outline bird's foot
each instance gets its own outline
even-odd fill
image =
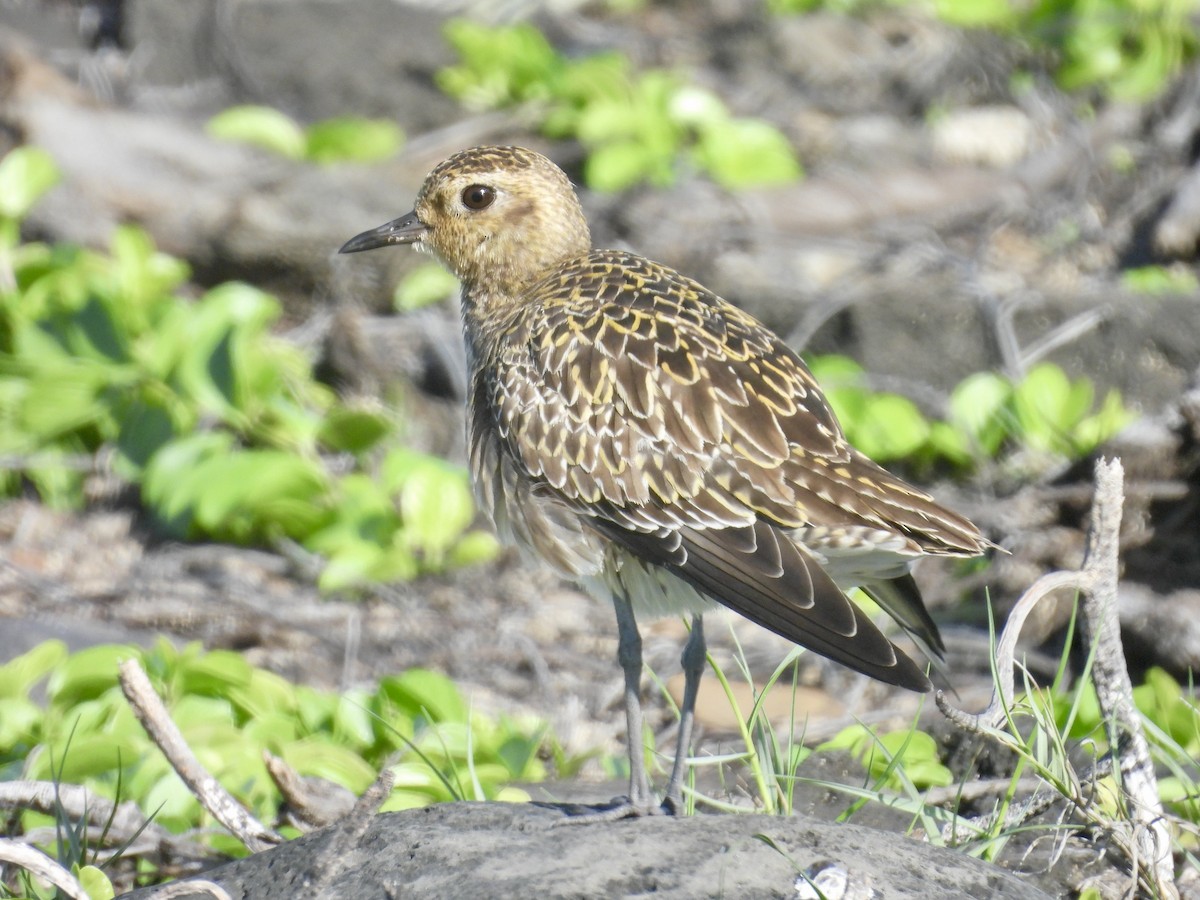
[[[627,796],[619,796],[605,804],[583,807],[581,812],[569,812],[565,818],[556,821],[554,825],[576,825],[609,822],[627,818],[637,818],[653,816],[674,816],[679,814],[679,809],[671,800],[665,800],[660,804],[651,799],[638,802]]]

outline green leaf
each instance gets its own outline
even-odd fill
[[[1022,439],[1034,449],[1051,452],[1059,452],[1063,450],[1066,430],[1076,423],[1067,420],[1067,413],[1071,406],[1071,383],[1062,369],[1052,364],[1041,364],[1030,371],[1016,388],[1013,399],[1013,403]]]
[[[41,727],[46,717],[46,712],[30,700],[23,697],[0,697],[0,759],[19,745],[27,745],[36,740],[41,731]]]
[[[35,646],[25,653],[15,657],[0,667],[0,697],[11,697],[20,698],[27,697],[34,686],[57,666],[61,664],[68,654],[66,645],[61,640],[47,640]]]
[[[973,460],[972,449],[962,431],[945,422],[933,421],[930,426],[929,436],[927,441],[928,455],[934,459],[944,459],[956,466],[969,466]]]
[[[682,126],[696,129],[721,128],[731,126],[730,114],[724,103],[712,92],[693,85],[683,85],[672,94],[668,106],[668,113],[674,121]]]
[[[352,690],[346,692],[339,700],[333,717],[333,733],[336,738],[343,740],[359,748],[369,747],[374,741],[374,720],[369,708],[370,696],[363,690]]]
[[[466,704],[454,683],[443,675],[426,669],[413,668],[400,675],[384,678],[380,684],[379,694],[396,706],[397,710],[413,719],[421,718],[434,723],[465,722],[467,714]]]
[[[801,178],[802,169],[788,139],[773,126],[763,121],[750,119],[736,119],[702,129],[695,151],[696,162],[721,185],[729,190],[790,183]]]
[[[654,168],[654,158],[640,142],[632,140],[608,142],[598,147],[590,153],[584,167],[585,179],[589,187],[602,192],[616,192],[621,191],[649,178]]]
[[[869,398],[866,409],[855,431],[855,442],[861,450],[873,459],[880,462],[908,457],[924,444],[929,437],[930,425],[914,404],[905,397],[892,394],[875,394]]]
[[[202,432],[171,441],[151,457],[145,468],[142,480],[142,497],[171,530],[179,534],[186,533],[192,527],[193,509],[198,500],[197,491],[202,488],[195,477],[195,471],[201,463],[213,456],[230,452],[234,443],[232,435],[226,432]]]
[[[349,116],[326,120],[313,124],[307,130],[305,157],[315,162],[326,164],[341,162],[369,163],[388,159],[398,152],[404,141],[404,132],[392,121]]]
[[[86,892],[90,900],[113,900],[115,893],[112,883],[101,869],[93,865],[80,866],[73,867],[77,879]]]
[[[323,419],[318,435],[323,444],[333,450],[358,454],[364,452],[377,444],[391,432],[391,421],[382,413],[374,410],[338,406],[331,410]]]
[[[290,117],[278,110],[261,105],[243,105],[229,108],[210,119],[206,127],[209,134],[219,139],[252,144],[272,151],[286,157],[298,160],[303,158],[306,150],[307,140],[302,128]]]
[[[329,487],[327,474],[317,463],[283,451],[250,449],[219,457],[209,458],[197,466],[188,476],[194,500],[193,513],[196,524],[212,535],[242,541],[260,540],[273,530],[301,540],[308,535],[324,516],[323,501]]]
[[[49,441],[88,426],[106,423],[109,411],[100,403],[101,392],[113,381],[114,369],[80,362],[72,364],[64,361],[61,365],[46,368],[34,374],[24,395],[20,413],[20,424],[41,441]]]
[[[475,514],[474,503],[466,474],[462,469],[431,459],[427,464],[414,471],[402,484],[400,499],[400,514],[406,532],[410,537],[412,546],[436,557],[444,553],[473,521]]]
[[[1004,30],[1017,25],[1017,12],[1010,0],[936,0],[935,6],[938,17],[949,23],[966,28],[986,28]]]
[[[1113,389],[1107,393],[1100,409],[1096,414],[1082,419],[1074,430],[1072,436],[1080,453],[1089,453],[1109,440],[1133,421],[1136,417],[1133,411],[1125,407],[1119,391]]]
[[[500,551],[501,546],[497,538],[490,531],[474,530],[467,533],[453,545],[446,561],[451,567],[460,567],[480,564],[494,559]]]
[[[64,783],[78,783],[87,778],[100,776],[112,771],[127,762],[138,759],[144,748],[146,738],[97,733],[83,733],[76,731],[67,743],[66,735],[56,746],[43,745],[43,752],[33,757],[29,769],[29,778],[41,780],[58,780]]]
[[[67,707],[98,697],[117,685],[119,663],[139,656],[138,649],[125,645],[98,645],[74,653],[51,673],[47,686],[47,695],[56,704]]]
[[[259,718],[272,714],[284,713],[295,716],[300,703],[297,687],[278,674],[255,667],[251,669],[248,680],[243,684],[230,685],[227,695],[230,701],[249,718]]]
[[[279,755],[298,773],[305,776],[322,778],[340,785],[357,794],[361,793],[375,780],[376,771],[357,752],[333,741],[328,735],[314,735],[282,746]]]
[[[61,175],[52,157],[45,151],[36,147],[24,146],[13,149],[0,160],[0,216],[12,220],[22,220],[42,196],[58,183]]]
[[[1128,289],[1135,292],[1150,295],[1175,294],[1194,294],[1200,291],[1200,282],[1195,273],[1185,267],[1170,267],[1153,265],[1125,270],[1121,275],[1122,284]]]
[[[176,430],[175,423],[169,411],[161,404],[138,397],[121,411],[118,418],[119,430],[116,442],[118,451],[130,467],[129,477],[136,478],[155,454],[166,446],[175,436]]]
[[[385,554],[384,548],[375,543],[357,539],[343,541],[331,549],[324,550],[329,559],[318,577],[318,586],[322,592],[331,593],[371,583],[375,580],[374,576]]]
[[[825,390],[831,390],[840,387],[858,387],[863,385],[865,372],[862,366],[848,357],[836,353],[807,358],[807,363],[812,374]]]
[[[394,295],[394,307],[401,311],[409,311],[443,301],[458,291],[459,283],[456,277],[438,263],[427,263],[419,266],[409,273],[399,282]]]
[[[988,457],[995,457],[1008,431],[1008,407],[1013,391],[1011,381],[997,374],[990,372],[981,372],[967,377],[955,387],[949,402],[951,422],[965,435],[971,445]]]
[[[253,669],[240,654],[225,650],[214,650],[183,661],[176,671],[173,680],[173,689],[181,694],[190,694],[226,698],[235,688],[244,688],[251,680]]]

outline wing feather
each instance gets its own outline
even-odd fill
[[[880,632],[822,567],[823,552],[799,545],[800,535],[870,535],[899,552],[897,566],[923,553],[972,556],[987,546],[973,525],[875,465],[850,447],[807,367],[779,338],[749,316],[674,271],[626,253],[599,251],[565,265],[530,291],[523,314],[525,340],[507,340],[491,368],[493,409],[505,449],[532,479],[596,530],[640,558],[668,569],[712,598],[775,632],[878,679],[918,689],[929,687],[925,675]],[[885,608],[935,651],[941,647],[935,626],[908,583],[886,594]]]

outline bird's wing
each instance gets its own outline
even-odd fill
[[[810,553],[788,536],[795,529],[871,536],[912,552],[973,553],[982,547],[974,527],[872,464],[850,447],[809,371],[797,355],[764,326],[694,282],[643,258],[609,251],[595,253],[560,269],[531,290],[523,340],[508,343],[492,385],[490,402],[503,442],[540,491],[552,494],[591,520],[594,528],[642,558],[663,565],[720,602],[781,635],[882,680],[922,688],[929,683],[841,591]]]

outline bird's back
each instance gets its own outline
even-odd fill
[[[838,588],[905,576],[910,562],[922,554],[975,555],[986,545],[973,525],[865,458],[849,445],[806,365],[776,335],[747,314],[665,266],[620,251],[595,251],[553,267],[507,310],[503,326],[467,332],[477,361],[472,378],[472,461],[483,502],[499,528],[570,576],[587,579],[630,559],[672,574],[694,589],[795,641],[887,681],[916,681],[912,671],[899,676],[893,648]],[[899,619],[935,647],[941,642],[919,599],[902,598]]]

